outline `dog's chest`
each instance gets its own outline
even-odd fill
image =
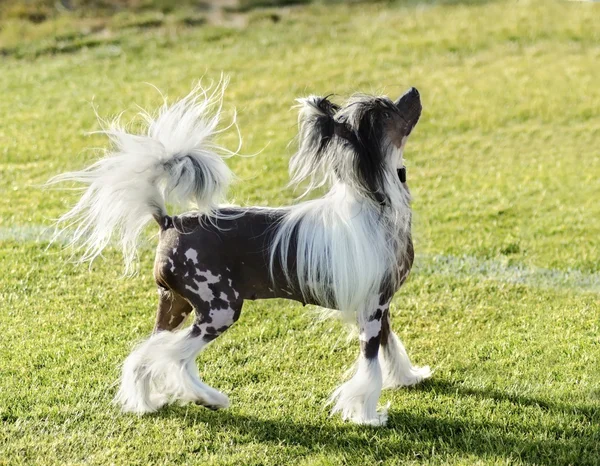
[[[407,216],[408,220],[406,229],[400,228],[398,241],[399,249],[397,252],[397,268],[398,278],[396,291],[401,287],[408,277],[412,268],[414,261],[414,249],[411,232],[412,226],[412,214],[410,210],[409,202],[407,202]],[[406,184],[404,184],[408,200],[410,195]]]
[[[411,236],[409,234],[405,243],[404,250],[399,254],[398,261],[398,273],[399,277],[398,288],[405,282],[412,268],[414,260],[414,250]]]

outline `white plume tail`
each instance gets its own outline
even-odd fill
[[[127,273],[135,261],[139,235],[152,217],[162,226],[167,219],[166,202],[180,205],[195,204],[196,209],[207,213],[213,210],[223,198],[233,175],[222,157],[232,153],[213,144],[220,117],[223,95],[227,82],[222,80],[218,85],[207,89],[198,86],[184,98],[171,105],[165,103],[154,116],[144,112],[142,116],[147,123],[146,134],[132,134],[120,126],[117,119],[103,133],[107,134],[113,146],[105,157],[83,170],[65,173],[52,178],[48,183],[75,182],[87,185],[78,203],[58,220],[55,238],[66,233],[71,245],[82,252],[81,261],[93,261],[112,240],[117,239],[121,244]]]

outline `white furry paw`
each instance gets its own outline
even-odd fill
[[[330,415],[340,414],[343,420],[361,425],[382,426],[386,425],[388,417],[387,412],[389,404],[384,408],[377,410],[377,401],[379,397],[379,391],[372,393],[357,393],[354,389],[352,382],[348,382],[337,389],[332,395],[328,403],[333,405]]]
[[[195,401],[194,403],[198,405],[202,406],[214,411],[221,409],[225,409],[230,406],[230,402],[228,396],[218,391],[210,387],[210,392],[205,394],[201,399]]]
[[[362,425],[368,425],[376,427],[381,426],[386,426],[388,419],[387,407],[377,412],[375,416],[367,419],[349,419],[354,423]]]
[[[404,382],[404,386],[412,386],[417,384],[428,378],[431,378],[432,372],[429,366],[424,366],[422,367],[413,367],[412,369],[403,382]]]
[[[351,422],[359,425],[384,426],[387,424],[388,416],[388,406],[378,411],[374,410],[365,410],[364,407],[357,403],[345,406],[343,406],[338,402],[331,411],[332,416],[333,415],[339,412],[343,420]]]
[[[165,400],[158,400],[149,396],[139,396],[139,394],[129,390],[125,387],[121,387],[113,401],[116,404],[120,406],[122,412],[127,413],[132,413],[140,415],[151,413],[156,411],[165,404]]]
[[[413,386],[431,377],[432,373],[430,366],[417,367],[413,365],[410,369],[401,374],[395,374],[392,376],[384,378],[384,388],[392,388]]]

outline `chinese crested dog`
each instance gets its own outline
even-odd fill
[[[332,393],[332,412],[358,424],[383,425],[387,420],[386,410],[377,408],[382,388],[413,385],[430,376],[429,367],[413,367],[399,338],[391,329],[389,308],[392,297],[406,279],[413,262],[410,198],[403,161],[404,145],[422,113],[419,92],[412,88],[397,100],[364,95],[353,96],[341,107],[325,97],[311,96],[300,100],[299,147],[290,162],[291,183],[306,183],[308,191],[323,187],[329,188],[324,197],[281,208],[219,206],[233,176],[222,157],[230,153],[211,142],[217,131],[224,86],[210,94],[198,88],[174,105],[164,105],[155,116],[145,115],[148,122],[147,134],[131,134],[115,124],[106,131],[114,146],[108,155],[86,169],[58,176],[51,181],[75,181],[88,185],[76,206],[60,219],[70,231],[73,243],[84,249],[83,260],[94,260],[115,236],[121,243],[127,268],[135,261],[139,235],[151,218],[159,225],[158,246],[154,265],[159,301],[154,333],[132,351],[124,362],[117,401],[125,412],[150,413],[171,402],[192,402],[213,409],[229,407],[229,397],[202,382],[195,361],[200,351],[238,321],[245,300],[284,298],[337,310],[359,326],[360,353],[353,376]],[[166,203],[194,202],[196,210],[179,216],[168,215]],[[195,318],[190,326],[179,329],[192,310]]]

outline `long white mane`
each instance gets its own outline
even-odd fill
[[[293,181],[310,180],[307,192],[326,184],[330,186],[329,192],[321,198],[300,203],[291,207],[278,228],[271,251],[271,270],[276,258],[280,261],[289,281],[292,277],[288,261],[289,248],[296,244],[296,273],[302,295],[316,299],[325,307],[339,309],[350,318],[358,313],[359,317],[372,310],[363,309],[367,303],[378,297],[384,283],[394,286],[399,274],[398,265],[406,251],[410,224],[410,196],[397,177],[396,169],[402,162],[401,151],[388,141],[381,141],[385,152],[382,162],[382,189],[389,202],[384,207],[365,195],[365,189],[353,174],[340,172],[353,169],[352,159],[355,155],[348,145],[331,140],[326,146],[313,134],[315,120],[323,117],[314,98],[308,98],[300,115],[300,148],[289,163]],[[323,125],[322,121],[317,123],[320,129]],[[317,155],[317,150],[326,151]]]

